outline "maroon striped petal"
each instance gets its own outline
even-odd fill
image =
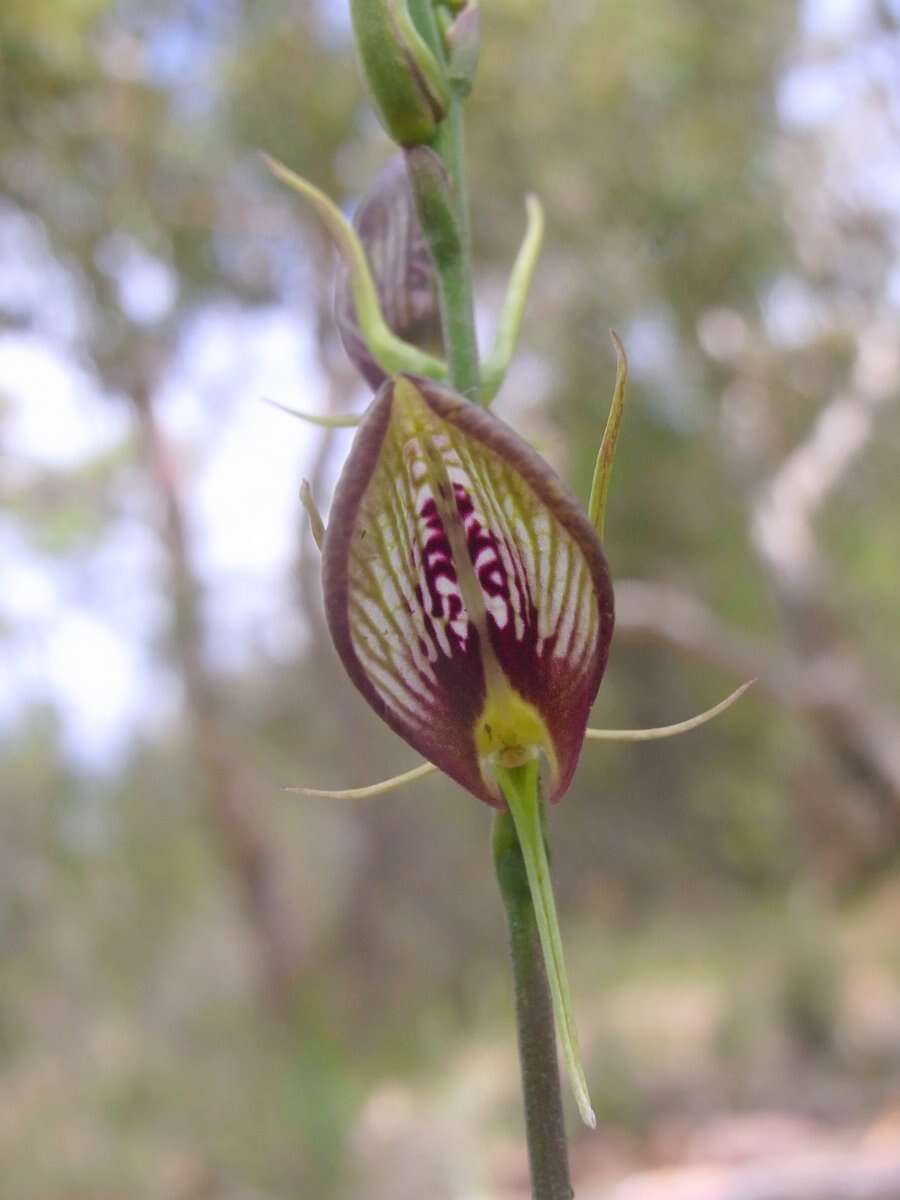
[[[379,715],[414,748],[483,801],[504,807],[491,770],[493,762],[512,766],[543,750],[550,764],[550,801],[558,801],[570,782],[583,742],[588,714],[602,677],[613,627],[613,594],[601,546],[587,516],[543,459],[497,418],[443,387],[423,379],[402,377],[384,383],[359,429],[337,488],[323,548],[323,574],[327,619],[336,648],[353,681]]]

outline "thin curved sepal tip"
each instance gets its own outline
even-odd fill
[[[622,342],[614,330],[609,331],[617,356],[617,370],[613,398],[597,458],[592,484],[588,509],[588,515],[601,541],[603,540],[607,502],[616,448],[623,415],[628,374],[627,357]]]
[[[300,495],[301,504],[306,512],[313,538],[317,548],[321,551],[325,535],[326,528],[320,512],[316,504],[309,482],[305,479],[301,482]]]
[[[583,736],[595,742],[654,742],[662,738],[675,738],[680,733],[689,733],[719,716],[739,700],[756,683],[756,679],[750,679],[712,707],[675,725],[663,725],[647,730],[588,730]],[[435,772],[438,768],[431,762],[422,762],[418,766],[366,787],[348,787],[341,791],[326,791],[318,787],[285,787],[285,792],[298,792],[305,796],[318,796],[347,800],[366,799],[371,796],[383,796]],[[308,484],[305,479],[300,489],[300,497],[306,509],[317,545],[325,530]],[[316,520],[320,531],[317,536]]]
[[[362,337],[376,362],[388,376],[406,372],[440,381],[447,380],[447,364],[395,335],[384,318],[364,247],[356,231],[337,206],[326,194],[276,159],[261,150],[260,155],[268,168],[276,178],[298,193],[312,205],[330,233],[348,268],[352,296]]]
[[[542,205],[536,195],[530,194],[526,198],[527,225],[525,234],[511,272],[499,318],[493,346],[483,365],[482,371],[484,404],[489,405],[501,387],[517,343],[531,284],[543,241],[545,223]]]
[[[699,727],[720,715],[737,702],[757,680],[753,679],[743,684],[717,705],[687,720],[672,725],[646,729],[587,729],[585,739],[612,741],[650,741],[676,736]],[[434,764],[426,761],[416,767],[383,781],[367,786],[341,790],[332,790],[292,787],[284,791],[316,797],[343,799],[361,799],[387,794],[436,771]],[[311,495],[308,483],[304,480],[301,490],[301,498],[309,515],[314,537],[319,545],[325,528]],[[318,522],[319,534],[314,522]]]
[[[362,420],[362,414],[316,414],[294,408],[276,400],[266,397],[262,397],[263,403],[304,422],[326,429],[347,428],[356,428]]]
[[[717,717],[735,704],[757,680],[753,679],[743,684],[721,702],[709,709],[684,721],[667,726],[644,729],[632,729],[612,730],[587,728],[585,736],[587,740],[640,742],[664,739],[692,731]]]
[[[398,775],[371,785],[355,788],[339,790],[332,790],[298,787],[289,787],[284,789],[285,792],[305,795],[310,797],[348,800],[365,799],[386,794],[435,772],[437,768],[429,762],[424,762],[418,766]]]

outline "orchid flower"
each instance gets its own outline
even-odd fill
[[[590,730],[586,724],[605,669],[614,623],[613,591],[602,542],[612,465],[623,409],[628,365],[619,339],[613,335],[618,361],[614,395],[585,510],[539,454],[487,408],[503,383],[515,346],[543,235],[543,212],[535,197],[527,200],[527,226],[498,319],[493,347],[482,360],[476,338],[460,108],[472,87],[480,42],[477,0],[350,0],[355,42],[376,111],[402,156],[382,171],[350,222],[322,191],[270,158],[273,173],[311,204],[341,251],[335,313],[344,348],[376,395],[363,415],[331,417],[287,410],[324,427],[359,424],[334,494],[327,530],[307,484],[300,491],[322,559],[325,614],[334,646],[352,681],[374,710],[424,761],[392,779],[339,792],[300,788],[307,795],[361,798],[379,795],[439,770],[500,815],[495,823],[495,864],[507,909],[514,890],[526,897],[529,943],[512,962],[532,995],[545,994],[534,956],[536,926],[550,991],[555,1026],[581,1117],[595,1125],[578,1044],[545,842],[543,796],[556,805],[569,787],[586,739],[646,740],[688,731],[728,708],[749,684],[707,712],[676,725],[650,730]],[[551,1023],[541,1014],[539,1043],[550,1052],[524,1083],[532,1176],[555,1180],[553,1195],[570,1194]],[[520,850],[528,889],[504,879],[498,847],[503,838]]]
[[[614,338],[619,357],[617,384],[587,513],[543,459],[503,421],[432,380],[403,374],[382,384],[360,426],[336,488],[326,531],[307,484],[301,494],[321,549],[326,619],[336,649],[348,674],[375,712],[427,761],[389,781],[345,792],[299,789],[309,795],[355,797],[378,795],[439,769],[484,803],[511,812],[523,852],[564,1056],[581,1115],[591,1127],[595,1123],[580,1058],[541,821],[539,766],[544,763],[548,801],[558,803],[570,784],[586,737],[640,740],[682,732],[706,721],[736,700],[744,687],[706,714],[661,730],[587,730],[588,716],[603,674],[614,625],[612,584],[600,540],[625,391],[626,363],[620,342]]]

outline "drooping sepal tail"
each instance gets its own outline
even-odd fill
[[[523,855],[550,989],[557,1031],[567,1071],[582,1120],[591,1128],[596,1128],[596,1118],[591,1104],[583,1068],[573,1012],[551,879],[542,819],[538,759],[535,757],[522,766],[507,768],[498,765],[495,769],[496,780],[510,811]]]

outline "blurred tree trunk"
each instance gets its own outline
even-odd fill
[[[174,459],[155,414],[149,386],[133,392],[147,470],[160,502],[164,544],[168,554],[172,596],[174,656],[185,687],[188,722],[208,818],[238,884],[243,907],[255,939],[265,999],[278,1014],[290,1016],[301,971],[301,936],[282,883],[282,867],[265,824],[259,784],[239,738],[232,729],[216,683],[205,662],[203,624],[198,581],[191,559],[184,506]]]

